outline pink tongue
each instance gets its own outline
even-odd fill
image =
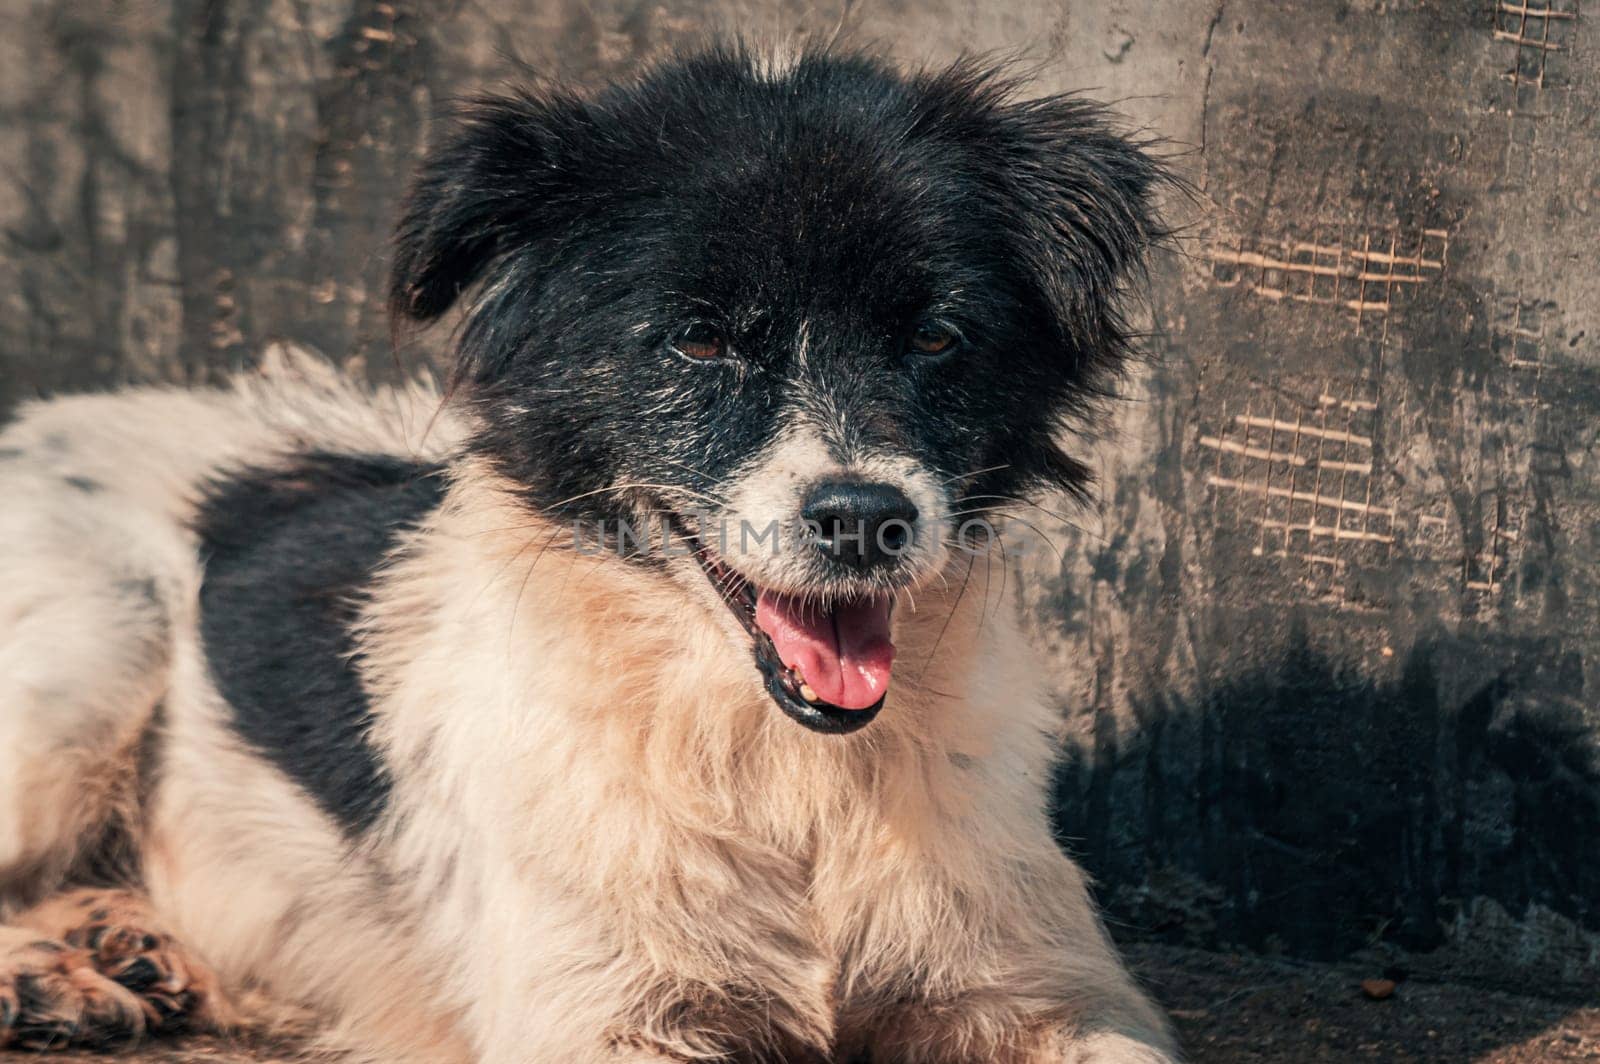
[[[888,688],[895,649],[890,637],[890,599],[886,596],[867,598],[835,605],[830,609],[803,604],[797,599],[762,591],[757,600],[756,623],[772,640],[783,663],[796,670],[821,699],[845,709],[866,709],[875,704]]]

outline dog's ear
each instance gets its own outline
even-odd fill
[[[1071,95],[1005,104],[997,114],[1002,180],[1015,210],[1007,213],[1012,240],[1064,332],[1086,354],[1123,344],[1117,305],[1125,281],[1142,270],[1147,250],[1166,235],[1153,203],[1157,189],[1172,179],[1145,146],[1117,132],[1107,112],[1097,104]],[[1102,350],[1101,354],[1119,356],[1122,351]]]
[[[425,323],[439,317],[503,255],[556,230],[566,220],[578,181],[573,145],[582,140],[583,104],[570,97],[524,94],[479,97],[464,106],[441,141],[428,151],[413,183],[395,237],[389,295],[392,314]]]
[[[1153,202],[1159,188],[1175,181],[1147,144],[1121,134],[1110,111],[1072,93],[1024,101],[1016,96],[1022,83],[1010,80],[1005,72],[968,59],[923,83],[933,120],[945,123],[968,148],[994,202],[1009,252],[1018,259],[1061,333],[1059,337],[1082,357],[1103,363],[1118,361],[1126,346],[1117,307],[1124,282],[1141,269],[1149,247],[1166,236]]]

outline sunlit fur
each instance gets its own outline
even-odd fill
[[[544,492],[609,476],[608,513],[634,513],[626,454],[599,471],[570,451],[537,458],[515,426],[549,444],[557,430],[528,412],[539,399],[501,340],[545,312],[505,308],[517,249],[484,247],[505,227],[423,209],[476,159],[458,142],[438,148],[402,234],[396,285],[403,312],[429,318],[479,282],[464,341],[466,374],[449,400],[424,383],[369,394],[306,358],[278,352],[264,371],[218,391],[142,390],[33,405],[0,438],[0,496],[26,503],[0,508],[0,893],[13,915],[83,876],[108,825],[118,828],[158,916],[236,994],[249,987],[321,1016],[324,1041],[372,1062],[844,1061],[1159,1064],[1173,1059],[1163,1023],[1115,957],[1077,870],[1051,839],[1045,802],[1056,714],[1008,596],[1002,559],[938,547],[922,559],[894,616],[895,679],[881,716],[851,736],[815,735],[778,713],[753,672],[748,640],[687,558],[664,566],[571,550],[571,529]],[[309,452],[380,454],[446,464],[445,501],[404,536],[359,599],[360,672],[370,701],[370,737],[392,791],[376,824],[354,837],[237,733],[196,628],[203,563],[193,523],[214,478],[236,469],[285,467]],[[1027,478],[1080,480],[1052,437],[1068,399],[1091,387],[1085,364],[1115,361],[1123,341],[1112,290],[1060,292],[1068,266],[1028,264],[1079,349],[1058,402],[999,442]],[[910,436],[894,431],[827,452],[849,468],[889,470],[926,495],[930,522],[949,524],[958,495],[945,454],[918,454]],[[756,435],[710,489],[748,510],[792,505],[780,490],[763,504],[748,475],[801,453],[778,444],[827,428],[818,403]],[[1150,233],[1093,252],[1076,230],[1057,236],[1052,255],[1117,255],[1085,269],[1113,287]],[[1109,204],[1119,226],[1142,225],[1143,202]],[[1043,228],[1069,226],[1057,207],[1027,203]],[[804,59],[749,73],[763,82],[806,70]],[[0,978],[14,960],[0,934]]]

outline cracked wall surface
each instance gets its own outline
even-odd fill
[[[1107,433],[1079,445],[1101,474],[1100,501],[1084,509],[1051,502],[1014,539],[1013,564],[1060,695],[1065,757],[1057,782],[1060,835],[1099,878],[1101,898],[1127,934],[1315,957],[1407,953],[1407,964],[1483,981],[1590,996],[1600,984],[1600,446],[1600,4],[1584,0],[1109,0],[1105,2],[578,0],[240,0],[131,4],[100,0],[11,0],[0,58],[0,408],[35,395],[144,379],[203,381],[252,362],[268,339],[294,338],[376,377],[433,357],[416,343],[394,353],[380,305],[388,223],[431,116],[454,94],[540,69],[592,84],[712,29],[880,42],[910,62],[990,49],[1022,57],[1042,90],[1087,89],[1168,141],[1198,194],[1170,205],[1184,235],[1150,281],[1148,363],[1130,380]]]

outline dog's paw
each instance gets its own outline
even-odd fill
[[[211,971],[158,924],[146,899],[134,892],[117,890],[81,889],[52,898],[19,918],[20,923],[55,937],[71,949],[86,956],[93,971],[136,998],[145,1019],[144,1031],[165,1033],[182,1030],[193,1025],[212,1027],[231,1027],[231,1014],[227,1011]]]
[[[1178,1057],[1163,1046],[1119,1033],[1102,1031],[1080,1035],[1066,1040],[1056,1053],[1051,1054],[1051,1064],[1178,1064]]]
[[[135,925],[113,922],[117,915],[113,909],[107,916],[107,922],[98,922],[70,930],[66,935],[68,945],[89,951],[94,968],[102,975],[135,994],[146,1004],[150,1029],[168,1031],[183,1027],[201,1000],[200,986],[182,949],[167,935]]]
[[[0,945],[0,1046],[37,1050],[63,1049],[72,1046],[106,1048],[137,1040],[156,1018],[152,1010],[136,993],[96,970],[90,952],[57,940],[8,936],[10,941]]]

